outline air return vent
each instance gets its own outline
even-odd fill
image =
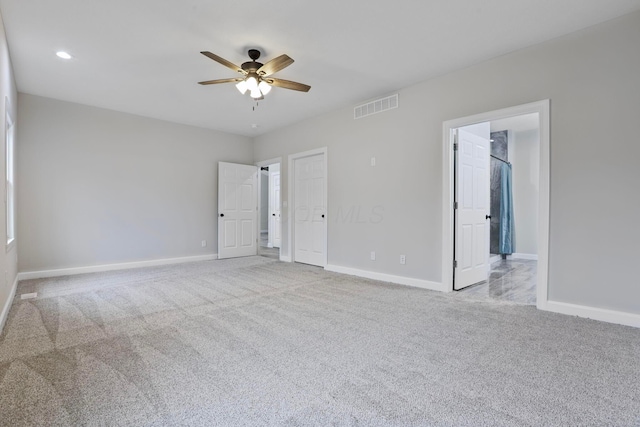
[[[392,109],[398,108],[398,94],[396,94],[391,96],[372,101],[366,104],[360,105],[354,108],[354,119],[358,119]]]

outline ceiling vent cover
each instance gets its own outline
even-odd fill
[[[398,94],[390,96],[369,102],[369,103],[360,105],[354,108],[354,119],[358,119],[375,114],[386,111],[391,109],[398,108]]]

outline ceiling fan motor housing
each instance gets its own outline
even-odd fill
[[[262,68],[263,64],[259,62],[253,61],[249,61],[242,64],[241,67],[245,72],[249,73],[253,72],[254,74],[261,66]]]
[[[242,64],[241,67],[244,71],[250,74],[255,73],[264,65],[256,60],[261,56],[261,52],[256,49],[248,49],[248,55],[252,61],[249,61]]]

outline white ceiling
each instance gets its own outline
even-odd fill
[[[19,91],[28,93],[249,136],[257,135],[339,107],[355,105],[426,79],[599,23],[640,9],[640,0],[331,0],[309,2],[300,0],[245,1],[175,0],[0,0],[0,4]],[[239,65],[247,59],[247,48],[258,48],[263,52],[262,63],[285,52],[297,62],[274,76],[312,85],[311,92],[303,93],[275,87],[255,111],[249,97],[240,95],[232,84],[201,86],[195,82],[212,79],[235,77],[234,72],[199,54],[203,50],[209,50]],[[57,50],[67,50],[74,58],[66,62],[54,56]]]

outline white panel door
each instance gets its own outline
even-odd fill
[[[218,255],[220,259],[227,258],[257,255],[257,205],[258,201],[257,184],[258,170],[257,166],[219,162],[218,213]]]
[[[294,250],[294,261],[319,266],[324,266],[326,262],[326,252],[325,197],[326,175],[324,158],[323,154],[296,159],[294,163]]]
[[[490,123],[473,126],[474,134],[462,128],[458,129],[458,142],[456,172],[456,199],[457,203],[456,218],[455,260],[457,264],[455,268],[454,287],[457,290],[488,279],[489,241],[489,221],[486,217],[489,213],[490,181],[489,171],[490,141]]]
[[[270,213],[269,222],[269,240],[272,246],[273,247],[280,248],[282,239],[281,220],[280,176],[280,171],[270,171],[269,180],[269,209]]]

